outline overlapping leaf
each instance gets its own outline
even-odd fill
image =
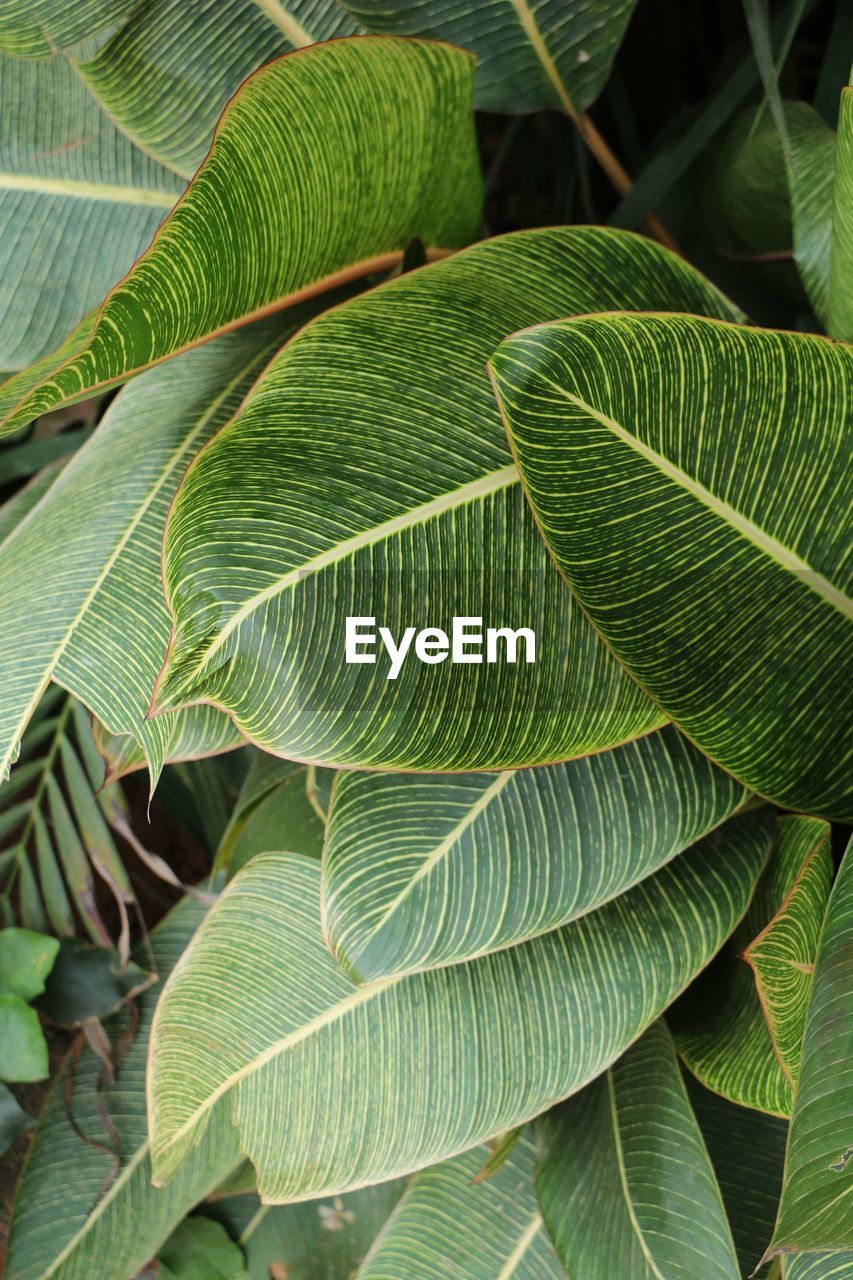
[[[154,712],[202,699],[224,707],[257,745],[288,757],[338,765],[428,770],[497,768],[565,759],[625,742],[663,722],[597,639],[555,571],[525,506],[484,370],[485,359],[509,329],[533,320],[613,306],[658,306],[732,316],[731,305],[684,262],[637,236],[578,227],[519,233],[484,243],[350,300],[306,328],[267,369],[240,412],[188,471],[171,512],[164,545],[165,582],[174,620],[174,637],[154,701]],[[399,641],[406,627],[440,627],[450,633],[453,616],[481,618],[483,627],[534,630],[536,661],[502,662],[428,665],[411,655],[392,681],[381,649],[374,666],[344,661],[346,616],[373,617]]]
[[[67,1060],[52,1087],[35,1134],[13,1207],[4,1276],[13,1280],[128,1280],[149,1260],[184,1215],[242,1162],[227,1116],[221,1110],[212,1119],[202,1144],[192,1152],[180,1173],[166,1190],[152,1187],[145,1112],[145,1059],[151,1018],[160,987],[150,989],[138,999],[140,1022],[113,1084],[101,1085],[102,1061],[86,1048],[75,1063]],[[203,913],[197,903],[185,899],[150,937],[155,961],[163,978],[176,962]],[[65,1088],[69,1089],[72,1123],[66,1110]],[[104,1126],[104,1114],[109,1116],[113,1129]]]
[[[853,1249],[853,1059],[853,945],[853,845],[848,847],[830,896],[816,957],[812,991],[803,1040],[799,1081],[791,1120],[783,1188],[778,1217],[768,1257],[778,1253]]]
[[[197,705],[168,718],[163,746],[163,763],[176,763],[202,759],[239,748],[245,741],[228,716],[209,706]],[[143,745],[133,734],[111,734],[96,720],[94,727],[95,739],[105,764],[107,778],[112,780],[146,767],[148,763]]]
[[[0,387],[1,435],[48,410],[114,384],[210,337],[332,286],[394,265],[413,236],[437,254],[461,246],[476,235],[480,220],[480,181],[470,103],[473,59],[462,51],[423,42],[360,38],[319,44],[271,63],[249,79],[224,112],[208,158],[152,245],[100,308],[58,350],[55,357]]]
[[[522,941],[587,913],[659,868],[676,853],[724,820],[748,795],[735,781],[715,768],[670,727],[620,748],[565,765],[497,774],[411,776],[342,773],[336,783],[323,855],[323,922],[335,956],[358,981],[455,962]]]
[[[538,1119],[536,1130],[541,1152],[536,1173],[536,1190],[544,1221],[571,1280],[597,1280],[602,1276],[649,1280],[687,1274],[697,1280],[738,1280],[739,1274],[732,1237],[717,1181],[683,1083],[669,1033],[659,1021],[603,1075],[574,1097]]]
[[[143,5],[105,46],[78,67],[81,77],[126,133],[165,164],[189,176],[203,160],[216,120],[227,100],[250,73],[277,56],[328,38],[356,34],[357,25],[334,0],[274,0],[196,0],[189,6],[182,0],[162,0],[156,5]]]
[[[829,320],[829,333],[840,341],[853,342],[853,82],[842,91],[838,122],[837,147],[833,207]]]
[[[72,459],[36,507],[0,546],[0,769],[6,775],[17,754],[17,745],[47,682],[52,678],[77,695],[114,734],[137,733],[157,770],[175,727],[168,721],[142,726],[156,675],[168,643],[169,622],[162,596],[158,555],[166,510],[183,471],[196,449],[232,414],[249,385],[288,331],[280,318],[274,317],[238,334],[232,334],[151,374],[118,396],[94,434]],[[25,619],[26,643],[20,643]]]
[[[536,1146],[526,1134],[514,1146],[503,1166],[487,1181],[474,1181],[489,1152],[479,1147],[419,1174],[381,1231],[357,1275],[357,1280],[442,1280],[451,1275],[457,1280],[496,1280],[511,1276],[516,1280],[564,1280],[565,1274],[549,1239],[537,1205],[532,1180]]]
[[[345,7],[370,30],[397,35],[428,37],[447,40],[477,53],[476,103],[484,110],[520,112],[563,106],[573,115],[585,109],[601,91],[637,0],[606,0],[591,6],[586,0],[473,0],[344,0]]]
[[[0,50],[19,58],[51,58],[57,50],[69,48],[100,34],[121,23],[140,5],[141,0],[0,0]]]
[[[27,63],[0,54],[0,368],[17,371],[49,351],[132,265],[179,196],[185,183],[176,175],[158,164],[124,137],[88,93],[62,55],[45,62]]]
[[[545,325],[507,340],[490,364],[532,509],[553,553],[591,619],[629,670],[698,747],[752,788],[784,805],[841,819],[852,814],[850,717],[840,713],[835,689],[852,681],[848,546],[838,511],[843,502],[853,418],[853,351],[811,336],[747,329],[690,317],[622,315]]]
[[[779,823],[779,857],[799,867],[795,881],[777,913],[743,953],[753,970],[756,986],[777,1056],[784,1073],[795,1088],[799,1074],[800,1053],[817,946],[833,875],[829,825],[818,820],[787,815]]]
[[[326,817],[312,792],[313,779],[307,766],[290,763],[259,752],[254,755],[237,803],[216,854],[215,867],[226,869],[232,876],[254,855],[275,847],[317,858],[322,854]]]
[[[514,948],[456,966],[355,986],[334,963],[325,948],[319,921],[320,869],[311,858],[271,853],[254,858],[228,886],[163,993],[155,1020],[149,1069],[150,1123],[155,1174],[159,1182],[174,1176],[205,1130],[217,1102],[230,1107],[265,1201],[282,1202],[330,1194],[427,1166],[513,1127],[595,1078],[660,1013],[718,948],[744,910],[770,843],[773,819],[764,811],[730,818],[720,843],[707,838],[624,895],[581,920]],[[213,976],[228,972],[227,996]]]

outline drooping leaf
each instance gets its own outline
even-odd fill
[[[21,928],[11,927],[0,930],[0,991],[11,992],[25,1001],[31,1001],[43,992],[47,978],[55,962],[60,946],[58,939]]]
[[[315,45],[274,61],[248,80],[223,113],[209,156],[152,245],[102,305],[58,351],[54,366],[44,362],[0,387],[0,436],[52,408],[92,395],[213,336],[339,284],[393,267],[414,235],[436,254],[455,249],[475,236],[480,220],[480,183],[470,102],[474,60],[463,52],[435,44],[360,38]]]
[[[120,394],[86,444],[79,450],[24,524],[17,527],[0,549],[0,771],[8,772],[17,744],[47,683],[52,677],[79,697],[114,734],[136,733],[157,766],[175,729],[172,722],[142,724],[168,643],[169,624],[160,577],[160,544],[166,511],[182,473],[196,449],[229,418],[257,374],[289,329],[275,316],[160,368]],[[20,646],[21,619],[26,619],[26,647]]]
[[[111,41],[78,67],[81,77],[126,133],[162,162],[189,177],[205,157],[216,120],[229,98],[251,72],[283,53],[337,36],[354,35],[358,26],[334,0],[289,0],[266,3],[262,0],[196,0],[189,6],[182,0],[161,0],[156,6],[142,5]]]
[[[219,1099],[231,1108],[243,1148],[256,1168],[260,1196],[271,1202],[306,1199],[385,1179],[434,1163],[515,1126],[598,1075],[653,1020],[718,948],[743,911],[770,842],[772,821],[765,811],[730,818],[723,847],[705,840],[619,898],[583,919],[530,942],[461,965],[355,986],[333,962],[324,945],[319,916],[320,869],[311,858],[272,853],[253,858],[226,889],[160,1000],[154,1026],[149,1078],[153,1161],[158,1182],[172,1177],[206,1127],[211,1108]],[[227,999],[213,978],[228,972]],[[689,931],[677,926],[689,912]]]
[[[418,36],[446,40],[472,50],[477,56],[475,104],[483,110],[521,112],[559,106],[577,115],[593,102],[603,87],[637,0],[608,0],[592,5],[586,0],[498,0],[494,2],[455,0],[344,0],[344,5],[368,30],[402,36]]]
[[[838,122],[837,147],[833,205],[829,318],[829,332],[835,339],[853,343],[853,82],[842,90]]]
[[[358,981],[460,961],[525,940],[577,918],[623,892],[729,816],[748,794],[669,727],[623,747],[564,765],[496,774],[427,775],[342,773],[336,784],[323,853],[323,926],[336,958]]]
[[[353,1280],[357,1270],[405,1188],[405,1180],[395,1180],[326,1199],[285,1206],[262,1205],[256,1195],[241,1195],[207,1204],[204,1212],[225,1224],[233,1239],[238,1241],[246,1256],[246,1266],[252,1280],[268,1280],[280,1273],[290,1280]]]
[[[481,1146],[418,1174],[383,1228],[358,1273],[357,1280],[446,1280],[495,1280],[512,1275],[513,1280],[563,1280],[564,1273],[547,1234],[535,1198],[532,1180],[536,1147],[527,1134],[516,1143],[503,1166],[489,1180],[476,1182],[477,1174],[488,1154]]]
[[[0,1156],[4,1155],[10,1146],[33,1126],[34,1120],[19,1105],[11,1090],[5,1085],[0,1082]]]
[[[820,937],[802,1048],[799,1079],[791,1120],[779,1214],[767,1258],[777,1253],[853,1249],[853,1061],[853,945],[853,845],[849,845],[832,890]]]
[[[27,63],[0,54],[0,347],[0,368],[20,370],[50,350],[129,268],[148,243],[183,188],[183,180],[148,157],[121,134],[88,93],[67,61],[60,55],[43,62]]]
[[[823,829],[825,825],[814,820],[787,816],[780,821],[779,838],[746,915],[719,956],[697,980],[667,1017],[679,1052],[690,1071],[706,1086],[732,1102],[784,1117],[790,1114],[792,1102],[791,1082],[783,1069],[751,970],[743,955],[749,946],[784,909],[802,876],[803,866],[815,846],[802,840],[801,822]]]
[[[670,1037],[662,1022],[657,1022],[603,1075],[567,1102],[538,1118],[536,1129],[540,1152],[535,1181],[537,1196],[544,1221],[568,1276],[575,1280],[598,1280],[598,1276],[645,1277],[691,1276],[696,1280],[739,1280],[733,1241],[715,1175],[687,1095]]]
[[[233,1242],[222,1225],[201,1214],[187,1219],[178,1226],[158,1255],[157,1274],[162,1280],[251,1280],[244,1266],[245,1259],[239,1246]]]
[[[687,1092],[714,1168],[731,1228],[742,1276],[747,1280],[756,1269],[773,1228],[781,1189],[787,1124],[783,1119],[731,1103],[702,1086],[691,1074],[685,1072]]]
[[[101,33],[118,24],[140,5],[140,0],[0,0],[0,50],[19,58],[52,58],[57,49],[70,48]]]
[[[210,706],[198,705],[186,709],[168,719],[163,747],[163,764],[171,764],[204,759],[237,749],[245,744],[245,740],[227,715]],[[104,760],[106,778],[115,780],[130,773],[147,767],[148,762],[142,743],[132,733],[112,734],[97,720],[94,725],[94,734],[98,749]]]
[[[152,1187],[146,1126],[145,1067],[151,1018],[161,984],[143,993],[138,1002],[139,1018],[128,1053],[117,1068],[115,1083],[101,1086],[102,1061],[86,1048],[75,1063],[67,1060],[53,1084],[32,1141],[32,1147],[17,1189],[10,1227],[5,1278],[13,1280],[128,1280],[151,1258],[185,1214],[243,1161],[228,1120],[221,1109],[213,1117],[204,1139],[167,1190]],[[151,934],[153,957],[163,979],[178,959],[204,912],[197,902],[185,898]],[[79,1132],[75,1131],[66,1112],[65,1089],[71,1090],[70,1110]],[[105,1111],[121,1148],[116,1158],[112,1133],[103,1122]],[[115,1034],[127,1024],[123,1019],[111,1024]]]
[[[786,815],[779,823],[777,857],[788,858],[799,868],[795,881],[777,913],[745,950],[744,958],[752,967],[758,993],[780,1065],[795,1089],[798,1079],[801,1046],[817,945],[833,875],[829,825],[815,819]],[[788,854],[787,845],[797,846]]]
[[[319,858],[322,852],[325,822],[309,795],[309,768],[258,752],[254,756],[229,823],[216,854],[214,869],[225,869],[231,877],[254,855],[275,848]]]
[[[19,996],[10,992],[0,992],[0,1080],[18,1083],[33,1082],[43,1079],[48,1076],[48,1051],[37,1013]]]
[[[835,693],[851,654],[844,533],[836,508],[843,501],[853,402],[853,351],[812,336],[749,329],[693,317],[623,315],[545,325],[508,339],[490,362],[495,384],[531,505],[548,544],[589,616],[630,672],[699,747],[748,786],[784,805],[840,819],[853,813],[850,764],[853,742]]]
[[[663,722],[601,645],[555,571],[524,503],[483,366],[504,333],[521,323],[609,306],[657,306],[733,315],[730,304],[680,259],[636,236],[590,228],[557,229],[503,236],[396,279],[320,317],[284,348],[249,394],[242,410],[190,468],[173,504],[165,536],[165,581],[176,630],[151,708],[154,713],[203,698],[225,708],[258,746],[288,757],[332,765],[426,770],[487,769],[561,760],[622,743]],[[482,618],[482,628],[529,628],[536,636],[535,663],[520,638],[514,665],[503,662],[505,640],[496,640],[497,662],[424,664],[411,652],[393,680],[379,639],[375,665],[345,663],[346,616],[373,617],[399,641],[408,627],[452,629],[453,616]]]

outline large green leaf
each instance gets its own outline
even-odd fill
[[[357,24],[332,0],[195,0],[162,0],[156,5],[143,5],[99,53],[78,65],[83,80],[125,132],[159,160],[189,177],[203,160],[216,120],[229,97],[249,74],[274,57],[331,37],[356,34]]]
[[[801,1046],[817,945],[833,875],[829,825],[819,820],[788,815],[780,819],[779,830],[780,856],[789,857],[799,869],[793,884],[777,913],[744,952],[744,959],[752,966],[757,990],[780,1065],[795,1089],[798,1080]]]
[[[853,1280],[853,1252],[843,1252],[789,1255],[782,1259],[780,1273],[784,1280]]]
[[[146,1127],[145,1068],[150,1023],[160,986],[145,991],[138,1001],[139,1019],[127,1056],[120,1062],[114,1083],[101,1084],[103,1065],[97,1054],[85,1048],[76,1062],[67,1059],[53,1084],[37,1127],[16,1195],[10,1227],[5,1275],[7,1280],[128,1280],[147,1262],[185,1214],[242,1161],[228,1118],[221,1108],[212,1119],[204,1139],[166,1190],[152,1187]],[[151,934],[152,955],[163,978],[174,965],[204,912],[198,904],[187,898]],[[70,1091],[71,1123],[66,1107],[66,1088]],[[106,1113],[113,1131],[103,1122]]]
[[[658,1280],[689,1275],[694,1280],[738,1280],[739,1275],[732,1238],[715,1175],[696,1120],[690,1106],[669,1033],[659,1021],[603,1075],[566,1103],[540,1117],[536,1129],[541,1152],[536,1173],[536,1190],[543,1218],[571,1280],[597,1280],[602,1276],[623,1277],[627,1280]]]
[[[340,283],[392,267],[413,236],[437,254],[457,248],[475,236],[480,222],[480,181],[470,103],[474,59],[457,49],[421,42],[360,38],[323,43],[278,59],[250,78],[223,113],[208,158],[149,249],[102,305],[59,350],[54,365],[44,364],[0,386],[1,435],[58,405],[83,398],[224,331]]]
[[[806,1020],[798,1084],[790,1126],[782,1198],[768,1258],[777,1253],[853,1249],[853,1134],[850,1127],[853,1102],[853,844],[849,845],[830,896],[817,953],[811,998]]]
[[[231,1108],[243,1147],[258,1172],[259,1193],[270,1202],[304,1199],[386,1179],[451,1156],[521,1123],[598,1075],[656,1017],[718,948],[743,912],[767,851],[773,821],[765,811],[730,818],[722,845],[709,837],[612,903],[570,925],[517,947],[456,966],[356,986],[334,963],[324,944],[319,915],[320,871],[314,860],[275,852],[253,858],[226,889],[162,995],[155,1020],[149,1072],[150,1118],[155,1176],[160,1182],[173,1176],[204,1132],[218,1100]],[[227,992],[215,975],[228,974]]]
[[[625,742],[663,722],[597,639],[554,569],[524,503],[483,365],[504,334],[523,323],[614,306],[651,306],[733,315],[731,305],[681,259],[634,235],[588,228],[558,228],[503,236],[385,284],[322,316],[288,344],[252,390],[241,411],[188,471],[172,509],[165,537],[165,583],[175,620],[173,640],[152,706],[154,712],[201,699],[221,705],[259,746],[288,757],[330,764],[427,770],[500,768],[565,759]],[[393,681],[381,646],[374,666],[344,663],[346,616],[373,617],[399,640],[408,626],[450,630],[453,616],[481,618],[485,627],[533,629],[537,643],[535,663],[515,663],[425,665],[411,654]]]
[[[791,1113],[792,1095],[790,1065],[787,1076],[770,1028],[779,1025],[778,1013],[774,1024],[768,1022],[753,975],[744,954],[757,937],[783,915],[799,884],[808,879],[808,863],[827,827],[818,820],[788,816],[781,819],[774,851],[745,917],[716,961],[705,971],[668,1016],[679,1052],[690,1069],[702,1083],[732,1102],[784,1117]],[[787,1041],[802,1011],[791,1004],[782,1019]],[[796,994],[801,1001],[809,989],[797,983]],[[811,933],[811,960],[818,935]]]
[[[142,724],[168,640],[169,621],[162,595],[159,555],[165,513],[183,471],[196,449],[230,417],[247,389],[288,330],[279,316],[244,331],[229,335],[156,371],[120,393],[93,435],[66,466],[39,504],[0,546],[0,771],[7,773],[17,754],[19,740],[48,681],[52,678],[77,695],[114,734],[136,733],[157,770],[174,730],[174,722]],[[22,620],[26,620],[26,644],[21,643]]]
[[[267,1280],[276,1275],[275,1264],[284,1269],[285,1280],[351,1280],[405,1188],[405,1180],[395,1180],[328,1199],[283,1206],[262,1205],[256,1195],[242,1195],[220,1200],[206,1206],[206,1212],[225,1224],[244,1251],[251,1280]]]
[[[512,0],[354,0],[343,0],[344,6],[370,30],[392,34],[443,39],[472,50],[478,56],[475,102],[483,110],[521,112],[561,106],[573,115],[585,110],[601,91],[637,0]]]
[[[842,91],[838,123],[836,170],[835,175],[832,232],[829,319],[829,331],[834,338],[853,343],[853,82]]]
[[[135,147],[100,109],[62,55],[38,64],[21,62],[0,53],[0,369],[19,370],[51,349],[132,265],[179,196],[184,182]]]
[[[522,941],[577,918],[619,894],[728,817],[748,794],[669,727],[626,746],[564,765],[502,773],[413,776],[341,773],[334,788],[323,861],[323,926],[337,960],[359,981],[463,960]]]
[[[357,1280],[446,1280],[499,1280],[512,1276],[514,1280],[564,1280],[565,1274],[545,1230],[532,1187],[535,1148],[530,1136],[521,1137],[500,1169],[486,1181],[474,1181],[489,1152],[479,1147],[418,1174],[377,1238],[357,1276]]]
[[[624,315],[575,320],[529,330],[506,341],[491,362],[494,381],[531,505],[550,548],[592,621],[638,681],[701,749],[753,789],[785,805],[842,819],[853,812],[850,782],[853,741],[839,709],[836,689],[853,679],[846,532],[838,510],[844,499],[853,413],[853,351],[815,337],[750,329],[692,317]]]

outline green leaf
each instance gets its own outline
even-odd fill
[[[405,1188],[405,1180],[396,1180],[334,1197],[284,1206],[262,1205],[256,1195],[241,1195],[207,1204],[205,1212],[222,1222],[244,1251],[251,1280],[269,1280],[276,1275],[275,1263],[287,1280],[351,1280]]]
[[[838,124],[832,231],[829,315],[829,333],[840,341],[853,342],[853,82],[842,90]]]
[[[833,876],[829,825],[816,819],[786,815],[779,822],[778,836],[780,847],[777,857],[790,858],[799,869],[793,884],[777,913],[743,953],[743,958],[752,966],[757,990],[780,1065],[795,1089],[798,1080],[800,1055],[816,950]],[[788,853],[789,844],[795,847]]]
[[[796,819],[788,815],[780,820],[780,836],[745,917],[716,961],[700,977],[670,1013],[669,1020],[679,1052],[688,1067],[701,1082],[730,1101],[783,1117],[791,1113],[792,1093],[790,1081],[783,1070],[749,965],[745,961],[744,952],[784,908],[795,888],[814,845],[803,841],[801,823],[812,823],[812,831],[825,828],[811,819]]]
[[[844,535],[836,508],[844,493],[853,395],[853,351],[812,336],[749,329],[693,317],[622,315],[568,321],[527,331],[506,341],[490,363],[495,385],[531,505],[546,540],[586,612],[628,670],[698,747],[751,788],[783,805],[838,818],[853,815],[850,766],[853,744],[845,739],[835,693],[850,646],[851,602],[845,594]]]
[[[504,1165],[486,1182],[475,1181],[488,1152],[482,1146],[419,1174],[385,1225],[357,1275],[357,1280],[443,1280],[499,1280],[512,1275],[513,1280],[563,1280],[564,1273],[546,1232],[535,1200],[532,1179],[536,1148],[528,1135],[517,1142]]]
[[[776,1228],[766,1258],[778,1253],[853,1249],[853,1135],[850,1130],[850,1117],[853,1112],[853,1020],[850,1016],[853,988],[853,843],[847,849],[830,896],[819,944],[802,1048],[799,1079],[790,1126],[783,1188]]]
[[[732,306],[681,259],[636,236],[590,228],[558,228],[504,236],[398,278],[319,317],[284,348],[252,390],[239,414],[199,457],[181,484],[165,532],[165,582],[176,631],[152,705],[152,714],[201,699],[224,707],[257,745],[286,757],[333,765],[441,771],[549,763],[617,745],[663,723],[596,637],[556,573],[526,508],[484,370],[485,360],[505,333],[523,323],[612,306],[660,306],[734,316]],[[533,629],[537,639],[536,663],[515,663],[425,665],[410,654],[393,681],[380,643],[375,666],[344,662],[346,616],[373,617],[399,641],[406,627],[451,629],[452,617],[482,617],[484,627]]]
[[[44,468],[0,507],[0,545],[4,541],[24,518],[38,503],[57,478],[65,463],[65,459]]]
[[[853,1275],[853,1252],[842,1252],[790,1255],[782,1259],[781,1274],[784,1280],[850,1280]]]
[[[161,986],[144,991],[138,1002],[139,1020],[126,1055],[118,1065],[115,1082],[102,1084],[103,1062],[86,1048],[75,1063],[66,1060],[50,1090],[17,1191],[10,1227],[5,1280],[128,1280],[145,1265],[189,1210],[242,1162],[230,1124],[221,1109],[213,1116],[203,1143],[193,1151],[177,1179],[164,1191],[152,1187],[146,1124],[145,1069],[151,1017]],[[154,961],[164,979],[177,960],[204,912],[197,902],[185,898],[150,935]],[[70,1109],[77,1129],[72,1126],[66,1107],[65,1090],[70,1090]],[[127,1029],[126,1014],[114,1026],[121,1032]],[[113,1149],[114,1137],[120,1144],[117,1157]],[[104,1126],[105,1112],[112,1128]]]
[[[11,993],[0,993],[0,1080],[15,1082],[35,1082],[48,1076],[48,1051],[37,1013],[19,996]]]
[[[156,980],[156,976],[131,961],[123,965],[117,953],[101,947],[95,947],[77,939],[64,939],[60,946],[57,958],[47,982],[44,994],[37,1002],[38,1009],[59,1024],[70,1027],[82,1023],[88,1018],[104,1019],[117,1011],[121,1004],[136,997]]]
[[[716,1178],[697,1123],[690,1106],[669,1033],[659,1021],[602,1076],[566,1103],[542,1116],[535,1127],[540,1150],[535,1182],[541,1213],[567,1274],[577,1280],[595,1280],[597,1276],[652,1277],[688,1275],[695,1280],[739,1280],[734,1247]]]
[[[161,997],[155,1020],[149,1078],[153,1161],[157,1181],[172,1177],[204,1130],[215,1102],[230,1106],[264,1200],[282,1202],[329,1194],[404,1173],[451,1156],[528,1119],[603,1071],[676,995],[717,950],[744,910],[771,839],[772,817],[761,811],[730,819],[722,844],[706,839],[629,892],[581,920],[528,943],[462,965],[355,986],[335,964],[325,948],[319,917],[320,870],[312,859],[273,852],[254,858],[226,889]],[[214,975],[228,973],[227,999]],[[690,930],[678,927],[689,912]]]
[[[148,157],[124,137],[88,93],[72,68],[60,54],[44,62],[26,63],[0,54],[0,329],[0,367],[18,371],[50,350],[133,264],[179,196],[184,181]]]
[[[21,58],[51,58],[58,48],[68,48],[101,33],[123,20],[140,4],[140,0],[0,0],[0,50]]]
[[[0,1156],[3,1156],[12,1144],[32,1127],[34,1123],[33,1119],[19,1106],[11,1090],[0,1082]]]
[[[203,1216],[196,1216],[183,1221],[163,1247],[158,1256],[157,1275],[163,1280],[251,1280],[245,1269],[242,1250],[230,1239],[223,1225]]]
[[[669,728],[622,747],[561,766],[496,774],[394,775],[342,772],[334,789],[323,861],[323,927],[336,959],[359,981],[455,962],[518,943],[578,918],[629,888],[728,817],[749,794]]]
[[[216,121],[227,101],[249,74],[281,53],[335,37],[355,34],[358,27],[333,0],[276,0],[195,0],[190,7],[184,0],[166,0],[154,6],[142,5],[114,38],[92,58],[79,64],[80,76],[126,134],[163,163],[189,176],[204,159]]]
[[[85,426],[60,432],[54,435],[40,436],[32,433],[25,442],[15,445],[8,445],[0,451],[0,484],[6,484],[29,477],[66,458],[80,446],[91,433],[91,427]],[[54,465],[49,474],[58,474],[58,469]]]
[[[404,36],[421,36],[451,41],[477,54],[476,105],[486,111],[524,112],[562,106],[573,116],[583,111],[600,94],[637,0],[602,0],[594,6],[583,0],[500,0],[496,3],[473,3],[455,0],[344,0],[344,7],[371,31]]]
[[[457,248],[475,236],[479,227],[481,188],[470,105],[473,59],[459,50],[426,43],[360,38],[316,45],[270,63],[247,81],[222,115],[209,156],[151,246],[101,307],[60,349],[53,367],[44,364],[0,386],[0,436],[58,405],[90,396],[217,334],[339,284],[392,267],[414,235],[436,254]]]
[[[305,766],[257,753],[253,759],[236,805],[215,857],[215,869],[224,868],[231,877],[254,855],[276,847],[286,851],[299,853],[320,859],[323,847],[325,823],[309,793],[309,769]]]
[[[731,1228],[741,1272],[745,1280],[756,1270],[766,1242],[771,1236],[781,1190],[787,1123],[780,1118],[729,1102],[702,1086],[686,1072],[687,1092],[714,1168]]]
[[[168,645],[169,619],[161,594],[160,545],[165,514],[183,470],[199,446],[229,418],[262,367],[290,329],[278,316],[180,358],[122,391],[86,444],[78,451],[32,514],[0,547],[0,772],[9,770],[18,742],[49,679],[55,679],[81,699],[114,734],[136,733],[153,763],[155,772],[176,731],[173,719],[142,726],[154,683]],[[21,618],[26,618],[26,655],[20,643]]]
[[[795,104],[795,112],[785,107],[788,138],[787,159],[793,229],[794,258],[814,312],[824,326],[828,326],[830,288],[830,257],[833,215],[833,182],[836,170],[836,137],[814,109],[802,104]]]
[[[46,980],[55,962],[60,945],[56,938],[36,933],[26,929],[12,927],[0,930],[0,991],[11,992],[25,1001],[31,1001],[44,991]]]
[[[171,764],[204,759],[237,749],[245,744],[245,740],[228,716],[210,706],[198,705],[186,709],[166,719],[163,743],[163,764]],[[93,727],[98,749],[104,761],[106,779],[112,781],[148,766],[145,750],[141,742],[132,733],[112,734],[97,720]]]

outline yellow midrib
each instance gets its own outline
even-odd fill
[[[506,1260],[495,1280],[509,1280],[513,1276],[543,1224],[543,1220],[537,1211],[533,1216],[518,1241],[512,1252]]]
[[[295,48],[303,48],[314,43],[314,37],[276,0],[254,0],[255,4],[286,37]]]
[[[567,113],[574,120],[578,119],[578,113],[571,99],[566,86],[548,50],[544,37],[526,0],[509,0],[528,41]]]
[[[39,175],[6,172],[0,171],[0,189],[25,191],[33,193],[103,201],[122,204],[171,209],[179,197],[179,192],[169,192],[156,189],[51,177]]]

